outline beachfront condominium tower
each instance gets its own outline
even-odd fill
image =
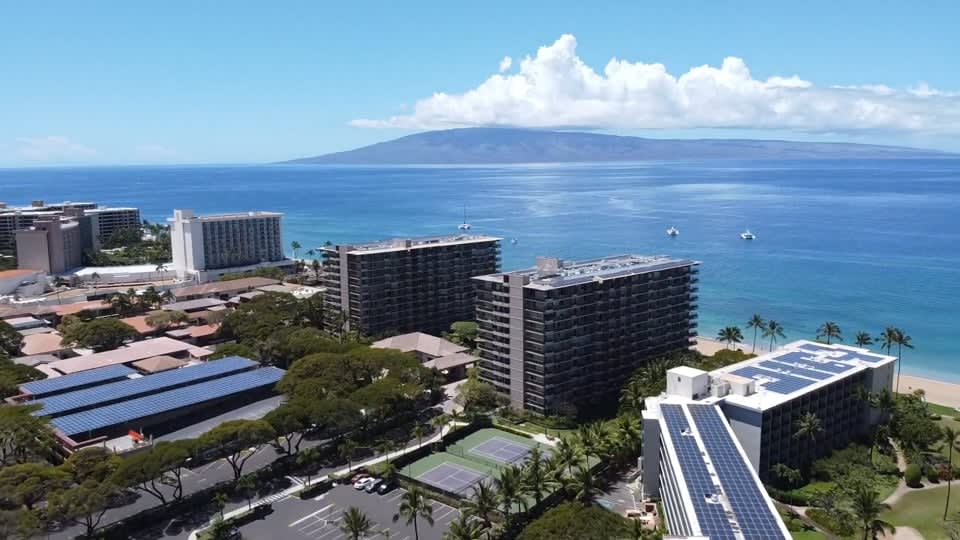
[[[174,218],[169,218],[173,257],[173,263],[178,279],[194,279],[201,283],[218,279],[222,274],[248,271],[263,267],[279,267],[292,265],[292,261],[285,258],[281,233],[281,222],[282,214],[273,212],[254,212],[197,216],[191,209],[174,210]]]
[[[397,239],[361,244],[326,246],[321,248],[324,264],[325,302],[342,316],[330,321],[330,329],[336,333],[345,329],[369,336],[380,336],[412,332],[421,332],[437,335],[449,330],[451,323],[474,319],[475,290],[471,277],[499,271],[500,238],[482,235],[461,234],[457,235],[409,239]]]
[[[635,370],[656,357],[688,349],[695,335],[698,273],[697,262],[660,256],[624,255],[571,263],[548,257],[538,257],[536,267],[528,270],[487,275],[475,278],[478,290],[476,314],[479,330],[480,377],[508,397],[513,407],[545,414],[569,413],[574,409],[609,400]]]
[[[12,253],[16,245],[16,231],[30,229],[36,220],[57,216],[89,216],[92,229],[93,249],[99,249],[100,245],[107,242],[114,234],[122,230],[139,230],[141,226],[140,211],[136,208],[99,207],[97,203],[89,202],[71,202],[47,203],[41,200],[35,200],[28,206],[10,206],[0,201],[0,253]]]

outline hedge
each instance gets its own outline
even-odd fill
[[[917,488],[922,486],[922,472],[920,467],[916,464],[909,464],[904,471],[904,479],[908,487]]]

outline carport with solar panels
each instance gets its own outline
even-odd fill
[[[200,421],[203,411],[213,408],[220,410],[233,404],[240,405],[271,395],[274,387],[285,372],[277,367],[260,367],[257,362],[241,357],[228,357],[151,375],[136,376],[132,370],[122,371],[123,366],[110,366],[111,372],[85,378],[81,381],[65,381],[50,389],[42,387],[26,403],[38,406],[36,415],[49,417],[51,426],[63,437],[68,445],[125,434],[131,431],[152,433],[153,428],[162,430],[165,424]],[[100,379],[101,384],[91,383],[90,379]]]

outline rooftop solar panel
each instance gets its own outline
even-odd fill
[[[785,363],[771,360],[758,363],[757,366],[773,370],[780,370],[789,374],[810,378],[817,380],[825,380],[833,376],[834,374],[815,371],[808,369],[797,367],[796,365],[789,363]]]
[[[163,392],[52,419],[50,423],[69,436],[90,433],[105,428],[139,420],[161,413],[173,411],[182,408],[273,385],[278,382],[285,372],[276,367],[265,367],[197,384]]]
[[[816,380],[807,379],[769,370],[754,366],[746,366],[732,372],[733,374],[750,378],[765,377],[769,380],[763,383],[763,388],[770,391],[786,395],[816,383]]]
[[[720,416],[715,406],[700,404],[689,404],[689,410],[719,479],[725,495],[734,513],[743,536],[748,539],[764,539],[787,538],[784,533],[782,523],[758,485],[754,476],[754,472],[736,446],[726,425]]]
[[[235,356],[133,379],[125,379],[120,381],[48,397],[32,403],[41,404],[43,408],[33,414],[53,417],[154,393],[180,386],[194,384],[240,371],[251,369],[259,365],[254,361]]]
[[[124,378],[137,372],[125,365],[113,365],[99,368],[53,378],[21,384],[22,389],[37,397],[68,391],[75,388],[93,385],[98,383],[112,381]]]
[[[736,536],[721,504],[708,502],[708,498],[715,494],[719,495],[720,491],[715,485],[694,437],[684,432],[689,432],[688,422],[682,407],[678,405],[662,404],[661,410],[680,464],[680,468],[690,495],[702,533],[712,540],[735,540]]]

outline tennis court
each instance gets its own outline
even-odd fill
[[[532,450],[531,446],[508,440],[499,436],[495,436],[470,448],[467,452],[505,464],[511,464],[523,460]]]
[[[448,492],[460,494],[465,494],[468,489],[488,476],[487,474],[472,470],[459,465],[445,462],[415,477],[420,481],[439,488]]]

